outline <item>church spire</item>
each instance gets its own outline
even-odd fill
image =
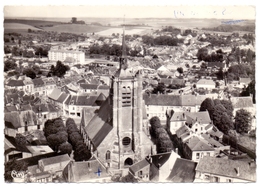
[[[120,69],[124,69],[124,71],[127,67],[127,55],[126,51],[125,36],[125,17],[124,15],[123,29],[122,44],[122,54],[120,58]]]

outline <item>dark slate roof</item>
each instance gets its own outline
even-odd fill
[[[219,68],[223,68],[224,67],[224,63],[220,62],[208,62],[208,63],[207,67],[214,68],[215,67]]]
[[[94,179],[98,179],[106,177],[109,177],[109,174],[108,174],[106,169],[95,159],[91,159],[91,160],[80,162],[72,162],[64,168],[63,175],[65,177],[66,181],[73,182],[87,182],[87,180]],[[95,173],[99,171],[100,171],[100,175],[99,175]],[[68,175],[70,175],[70,178],[68,178]],[[91,168],[88,167],[90,166]]]
[[[227,159],[211,157],[209,156],[204,156],[199,162],[196,168],[196,171],[199,171],[203,173],[208,173],[227,177],[236,178],[249,181],[256,181],[256,167],[252,166],[250,166],[249,162],[239,161]],[[239,167],[239,174],[237,174],[237,170]]]
[[[109,98],[106,99],[106,100],[101,106],[98,112],[91,120],[85,128],[85,131],[91,140],[92,144],[96,147],[98,147],[100,144],[111,130],[113,129],[112,122],[113,115],[112,114],[113,112],[111,104],[110,106]]]
[[[215,148],[218,147],[220,147],[225,146],[213,138],[208,134],[201,134],[202,137],[210,144]]]
[[[97,89],[98,85],[96,84],[91,84],[81,83],[80,86],[82,89],[93,89],[91,90],[96,89]]]
[[[45,84],[41,78],[35,78],[37,79],[33,79],[32,82],[34,83],[34,87],[41,87],[45,85]]]
[[[197,163],[192,161],[180,158],[177,158],[177,159],[173,167],[169,176],[166,180],[171,181],[169,182],[180,183],[190,183],[194,181],[196,172],[195,173],[195,169],[197,165]]]
[[[71,96],[71,97],[70,101],[67,100],[66,99],[65,104],[71,105],[84,106],[96,106],[97,104],[95,103],[98,96],[90,96],[87,95],[83,96]]]
[[[242,109],[243,108],[253,107],[252,97],[248,96],[249,97],[232,97],[231,100],[232,103],[234,108]]]
[[[143,97],[144,100],[146,105],[150,105],[167,106],[181,106],[181,96],[179,95],[168,95],[162,94],[156,95],[158,94],[153,94],[147,95],[149,94],[144,94]]]
[[[49,112],[58,112],[59,110],[55,108],[56,107],[52,104],[48,104],[48,108]]]
[[[65,93],[62,93],[56,101],[60,103],[63,103],[65,100],[69,95]]]
[[[149,165],[151,164],[145,159],[142,160],[132,165],[129,169],[132,173],[136,173],[140,170]]]
[[[15,148],[15,149],[19,151],[24,152],[30,153],[30,152],[27,148],[26,146],[17,145],[16,140],[15,142],[15,138],[5,135],[5,139],[11,143]]]
[[[26,105],[21,105],[21,110],[23,111],[32,110],[32,106],[29,104],[24,104]]]
[[[179,128],[176,132],[177,137],[179,138],[185,134],[189,134],[190,132],[190,130],[188,126],[184,125],[183,126]]]
[[[49,112],[48,105],[46,104],[39,104],[41,105],[36,105],[32,107],[32,109],[35,113],[48,112]]]
[[[21,86],[25,86],[23,80],[8,80],[10,81],[6,84],[9,86],[18,86],[16,87]]]
[[[207,131],[207,133],[214,137],[215,137],[215,136],[219,138],[223,137],[224,134],[220,131],[214,126],[213,126],[211,130]]]

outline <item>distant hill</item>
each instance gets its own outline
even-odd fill
[[[47,21],[42,20],[38,20],[16,19],[4,19],[4,23],[17,23],[29,25],[33,26],[37,28],[47,27],[51,27],[57,25],[64,24],[64,22]]]
[[[208,28],[202,28],[202,30],[214,31],[225,32],[229,32],[242,31],[253,32],[254,34],[255,30],[255,25],[225,25],[223,24],[216,27]]]

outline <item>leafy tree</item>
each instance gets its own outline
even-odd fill
[[[58,147],[64,142],[63,139],[61,139],[59,135],[55,134],[52,134],[50,135],[46,138],[50,146],[54,151],[58,151]]]
[[[90,159],[91,157],[91,153],[87,148],[85,144],[80,144],[82,145],[78,145],[75,149],[74,153],[74,157],[75,161],[86,161]]]
[[[74,132],[69,135],[69,139],[72,145],[75,146],[76,146],[77,142],[80,140],[82,140],[82,137],[79,132]]]
[[[182,67],[178,67],[177,70],[180,74],[183,74],[183,68]]]
[[[218,80],[223,80],[224,79],[224,75],[223,68],[220,68],[218,72],[216,74]]]
[[[17,68],[17,64],[12,60],[8,60],[4,62],[4,72],[6,72],[10,70],[13,70]]]
[[[55,69],[51,68],[50,72],[54,75],[58,77],[63,77],[69,69],[69,67],[65,65],[60,61],[57,61],[56,66],[53,68]],[[53,70],[53,72],[51,71]]]
[[[252,93],[252,99],[254,104],[256,103],[256,99],[255,97],[256,93],[255,86],[255,80],[252,80],[248,85],[245,90],[242,91],[240,95],[241,96],[250,96]]]
[[[204,60],[207,58],[208,54],[208,49],[204,47],[204,48],[199,49],[197,53],[197,57],[199,61]]]
[[[70,155],[72,152],[72,145],[70,143],[66,142],[62,143],[59,147],[59,149],[60,153],[65,154],[66,154]]]
[[[213,112],[212,111],[214,108],[214,101],[210,98],[206,98],[202,103],[200,107],[200,111],[204,111],[208,110],[209,112]]]
[[[5,163],[5,171],[4,175],[6,183],[7,182],[13,182],[13,179],[11,175],[12,171],[14,170],[18,172],[21,171],[26,171],[28,167],[28,164],[23,161],[12,160]]]
[[[241,110],[236,111],[235,121],[234,126],[235,124],[235,128],[238,133],[247,133],[249,132],[251,128],[251,124],[252,118],[251,113],[244,109],[239,109]]]
[[[19,134],[16,134],[15,141],[18,146],[22,146],[22,147],[28,144],[26,137],[21,134],[17,133]]]
[[[225,108],[228,116],[233,117],[233,111],[234,109],[231,101],[227,100],[222,100],[220,101],[221,103]]]
[[[157,145],[157,153],[163,153],[171,151],[173,147],[172,141],[168,138],[164,139],[165,138],[159,138],[156,147]]]
[[[218,125],[218,129],[223,132],[223,133],[228,134],[229,131],[234,128],[234,126],[232,120],[231,120],[229,115],[225,112],[221,117],[221,124]]]
[[[164,83],[158,83],[158,85],[153,89],[152,93],[154,94],[158,94],[159,93],[164,94],[166,90],[166,87]]]
[[[23,73],[25,75],[28,77],[30,77],[32,79],[36,78],[36,73],[30,68],[28,68],[24,70]]]

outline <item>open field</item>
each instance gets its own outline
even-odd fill
[[[53,25],[53,26],[58,24],[62,24],[62,22],[52,21],[39,20],[35,19],[4,19],[4,21],[5,25],[7,23],[16,23],[25,24],[37,27],[41,27],[49,25]]]
[[[127,35],[140,34],[148,30],[150,30],[150,28],[145,27],[141,28],[143,27],[129,27],[131,28],[126,27],[125,30],[125,34]],[[116,28],[111,28],[98,32],[97,33],[97,34],[107,36],[111,36],[114,32],[115,34],[119,33],[122,33],[122,28],[120,27]]]
[[[41,30],[38,28],[34,27],[30,25],[17,23],[4,23],[4,32],[6,33],[10,33],[14,32],[19,33],[28,33],[28,29],[37,30]]]
[[[101,31],[106,30],[112,27],[100,26],[90,25],[72,24],[63,24],[61,25],[56,25],[52,27],[43,27],[44,30],[47,31],[65,32],[70,33],[74,33],[78,34],[85,33],[91,33],[96,32],[94,33]]]

